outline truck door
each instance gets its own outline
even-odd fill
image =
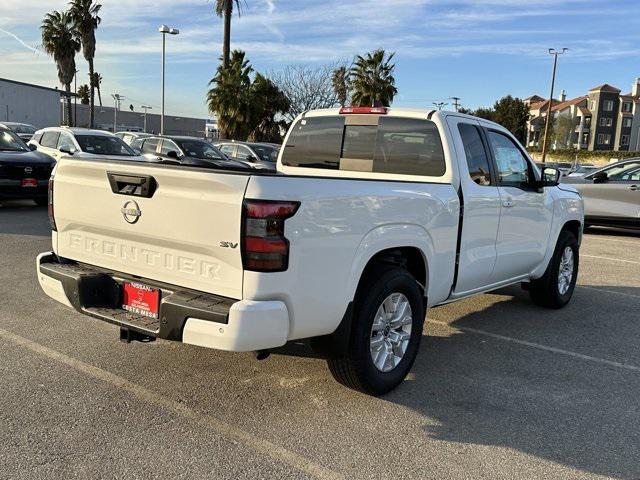
[[[493,283],[500,282],[528,274],[542,262],[546,253],[553,213],[553,204],[549,192],[531,186],[536,174],[532,164],[513,138],[505,132],[488,128],[485,131],[493,158],[502,202],[497,243],[497,257],[493,275]]]
[[[458,273],[454,287],[454,293],[467,292],[482,288],[491,283],[491,278],[496,260],[496,240],[498,232],[501,206],[501,198],[492,167],[488,147],[484,139],[478,122],[460,117],[448,117],[448,123],[456,149],[461,181],[460,188],[464,207],[463,212]]]

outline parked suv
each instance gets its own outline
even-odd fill
[[[280,149],[280,145],[269,143],[256,143],[244,142],[226,141],[224,142],[216,142],[215,144],[223,153],[234,160],[248,163],[251,167],[262,169],[275,170],[278,156]]]
[[[103,158],[143,160],[124,141],[110,132],[74,127],[51,127],[37,131],[29,143],[36,146],[37,150],[49,155],[57,160],[66,155],[91,158],[98,155]]]

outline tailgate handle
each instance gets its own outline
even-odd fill
[[[113,193],[124,195],[148,198],[152,198],[158,184],[152,176],[141,176],[125,174],[121,174],[112,172],[107,172],[107,174]]]

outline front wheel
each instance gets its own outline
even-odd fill
[[[562,231],[559,237],[554,254],[544,275],[539,279],[531,281],[530,288],[530,295],[534,303],[549,308],[560,309],[569,303],[574,291],[578,274],[579,260],[579,248],[576,237],[570,232]]]
[[[372,395],[380,395],[388,392],[400,384],[409,372],[416,358],[422,334],[424,318],[424,310],[422,294],[415,279],[407,271],[400,268],[394,268],[385,272],[374,279],[366,280],[355,301],[354,317],[348,353],[344,356],[331,358],[327,360],[330,371],[336,380],[347,387]]]

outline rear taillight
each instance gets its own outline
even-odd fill
[[[54,178],[55,177],[51,176],[48,183],[48,214],[51,227],[53,231],[57,231],[55,220],[54,211],[53,196],[54,182]]]
[[[341,114],[378,114],[385,115],[388,113],[388,109],[385,107],[342,107],[339,112]]]
[[[243,204],[244,229],[242,246],[243,266],[245,270],[260,272],[278,272],[287,270],[289,253],[289,243],[284,234],[285,220],[293,216],[299,208],[300,202],[252,200],[245,200]]]

